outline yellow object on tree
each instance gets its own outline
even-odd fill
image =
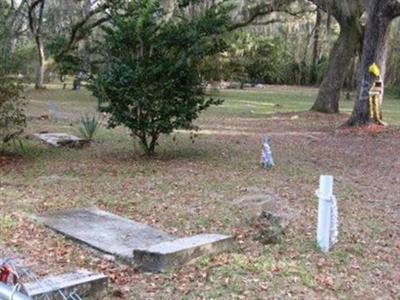
[[[376,77],[380,77],[380,72],[379,67],[375,64],[377,63],[372,63],[374,64],[370,65],[369,69],[369,73],[370,73]]]

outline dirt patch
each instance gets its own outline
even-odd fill
[[[1,153],[0,151],[0,168],[11,166],[12,166],[18,163],[22,158],[20,155],[7,153]]]

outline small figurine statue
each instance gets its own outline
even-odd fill
[[[370,117],[375,124],[386,126],[387,124],[382,121],[382,109],[381,109],[383,94],[383,83],[381,79],[379,67],[374,63],[369,68],[369,73],[376,78],[375,79],[369,91],[369,101]]]
[[[274,165],[274,161],[273,161],[271,149],[269,144],[269,140],[267,135],[264,135],[262,141],[261,161],[261,167],[264,168],[272,168]]]

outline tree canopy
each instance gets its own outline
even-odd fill
[[[394,0],[386,1],[281,0],[207,0],[203,1],[187,0],[161,0],[160,7],[166,12],[164,17],[176,20],[179,13],[191,18],[222,3],[229,8],[229,25],[225,28],[231,35],[225,34],[226,49],[205,55],[197,67],[203,80],[209,82],[225,80],[251,84],[259,83],[319,86],[319,93],[311,110],[327,113],[337,113],[343,88],[350,90],[358,87],[358,94],[352,118],[349,124],[361,124],[366,122],[368,108],[365,102],[366,93],[362,98],[361,83],[366,81],[366,67],[374,60],[380,66],[386,83],[399,84],[400,75],[395,66],[399,54],[390,47],[398,36],[399,30],[389,31],[390,27],[399,28],[398,22],[392,22],[399,14],[399,2]],[[105,41],[104,28],[112,28],[113,7],[130,2],[121,0],[79,0],[69,1],[47,0],[1,0],[0,4],[3,27],[7,29],[7,37],[2,36],[2,49],[13,55],[14,60],[5,60],[14,73],[35,79],[36,88],[40,88],[57,73],[61,80],[78,72],[95,73],[100,59],[96,41]],[[371,38],[371,29],[383,24],[379,36]],[[389,63],[389,72],[385,72],[387,59]],[[373,5],[380,7],[379,11],[372,9]]]

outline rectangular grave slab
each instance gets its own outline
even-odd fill
[[[167,270],[184,264],[191,261],[196,258],[205,255],[215,254],[231,250],[233,246],[233,238],[229,236],[217,234],[200,234],[202,235],[197,235],[164,242],[142,249],[136,249],[133,251],[135,260],[136,263],[145,269],[154,272],[163,272]]]
[[[67,273],[57,276],[49,276],[39,280],[25,284],[24,285],[28,295],[34,300],[44,299],[61,300],[65,300],[59,292],[60,290],[64,295],[68,295],[74,292],[81,297],[90,297],[95,298],[101,295],[104,295],[108,282],[107,276],[103,274],[93,273],[82,269],[80,269],[73,272]]]
[[[133,262],[145,269],[150,271],[161,272],[188,262],[200,256],[205,255],[214,254],[230,250],[233,246],[233,237],[217,234],[205,234],[182,238],[178,237],[172,236],[160,230],[147,225],[135,222],[95,208],[88,209],[74,209],[41,215],[36,218],[52,229],[81,242],[106,253],[114,255],[122,259],[127,262]]]
[[[45,143],[54,147],[68,146],[71,147],[81,147],[89,143],[88,142],[88,141],[72,135],[65,133],[38,133],[33,135]]]
[[[128,262],[132,262],[133,256],[133,249],[145,248],[149,246],[174,239],[175,238],[162,231],[141,223],[129,220],[96,208],[88,208],[86,209],[74,209],[41,215],[36,217],[41,222],[52,229],[63,234],[108,254],[114,255]]]

